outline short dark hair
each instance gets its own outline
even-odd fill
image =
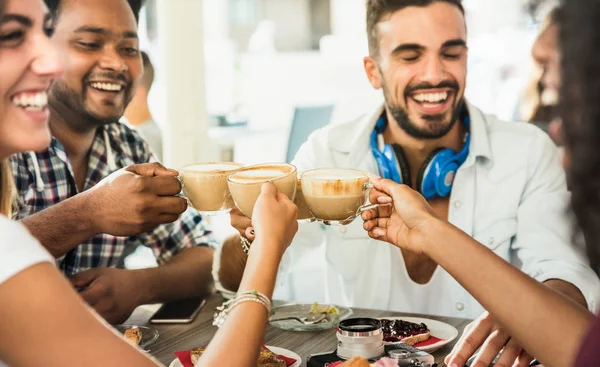
[[[142,8],[146,0],[127,0],[127,1],[131,8],[134,14],[137,23],[139,20],[139,15]],[[61,4],[63,0],[44,0],[49,10],[54,14],[56,18],[58,18],[60,11]]]
[[[448,3],[457,6],[464,16],[464,9],[460,0],[366,0],[366,17],[369,52],[372,57],[377,57],[379,50],[379,44],[377,28],[377,24],[382,21],[383,18],[397,11],[410,6],[422,7],[426,7],[435,3]]]
[[[147,53],[141,50],[141,56],[143,64],[144,70],[143,75],[141,80],[141,84],[149,91],[151,88],[154,81],[155,73],[153,65]]]

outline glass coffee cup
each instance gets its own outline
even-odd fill
[[[268,163],[249,166],[244,167],[238,170],[227,178],[228,186],[235,204],[245,216],[251,219],[255,203],[261,192],[261,187],[264,182],[272,182],[280,192],[286,195],[292,202],[295,198],[297,182],[297,170],[295,166],[287,163]]]
[[[234,207],[234,202],[231,196],[227,182],[227,177],[244,166],[242,164],[231,162],[210,162],[208,163],[198,163],[185,166],[179,170],[179,179],[182,185],[183,193],[189,203],[189,205],[205,216],[209,216],[223,213],[227,213]]]
[[[323,168],[305,171],[301,177],[301,189],[310,210],[318,222],[328,225],[346,225],[350,223],[364,211],[375,208],[379,204],[367,205],[368,193],[372,186],[368,174],[364,171],[353,169],[329,168]]]
[[[296,196],[294,202],[298,208],[298,223],[311,223],[316,220],[310,209],[307,204],[301,189],[302,186],[301,181],[301,177],[298,177],[297,182]]]

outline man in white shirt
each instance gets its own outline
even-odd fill
[[[467,55],[465,15],[459,0],[367,0],[367,15],[370,55],[364,59],[365,72],[374,88],[383,88],[385,103],[357,120],[326,127],[314,133],[299,151],[293,162],[300,172],[311,168],[328,167],[357,168],[407,184],[421,192],[437,213],[531,276],[594,311],[598,306],[600,283],[579,249],[571,245],[570,222],[565,214],[569,196],[556,148],[544,133],[531,125],[499,121],[464,101]],[[342,305],[470,318],[480,317],[484,310],[454,279],[429,258],[409,253],[368,238],[359,220],[346,227],[329,227],[312,224],[302,226],[283,262],[276,297],[304,302],[320,301]],[[497,326],[486,331],[491,335],[487,342],[504,346],[510,337]],[[510,344],[514,358],[525,352],[512,340]]]

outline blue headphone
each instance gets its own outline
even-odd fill
[[[416,183],[417,190],[427,199],[446,197],[450,194],[455,175],[458,169],[465,161],[469,153],[470,133],[467,132],[464,146],[460,152],[456,153],[451,149],[441,148],[434,150],[427,158],[419,170]],[[394,181],[401,184],[411,185],[410,171],[402,148],[397,144],[390,145],[386,143],[382,151],[378,148],[378,136],[384,132],[387,125],[387,119],[384,112],[379,119],[371,136],[371,148],[379,168],[380,176]],[[465,114],[462,120],[468,131],[470,124],[469,117]]]

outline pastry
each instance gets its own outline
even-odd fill
[[[268,350],[262,349],[259,355],[257,362],[257,367],[286,367],[286,363],[274,353]],[[206,348],[195,348],[190,351],[191,362],[196,365],[201,356],[204,352]]]
[[[402,342],[410,345],[414,345],[426,341],[430,338],[430,331],[425,323],[418,324],[400,320],[395,320],[381,319],[385,342]]]
[[[139,345],[140,342],[142,338],[142,333],[140,329],[136,327],[136,328],[127,329],[124,333],[124,337],[127,341],[133,345]]]

